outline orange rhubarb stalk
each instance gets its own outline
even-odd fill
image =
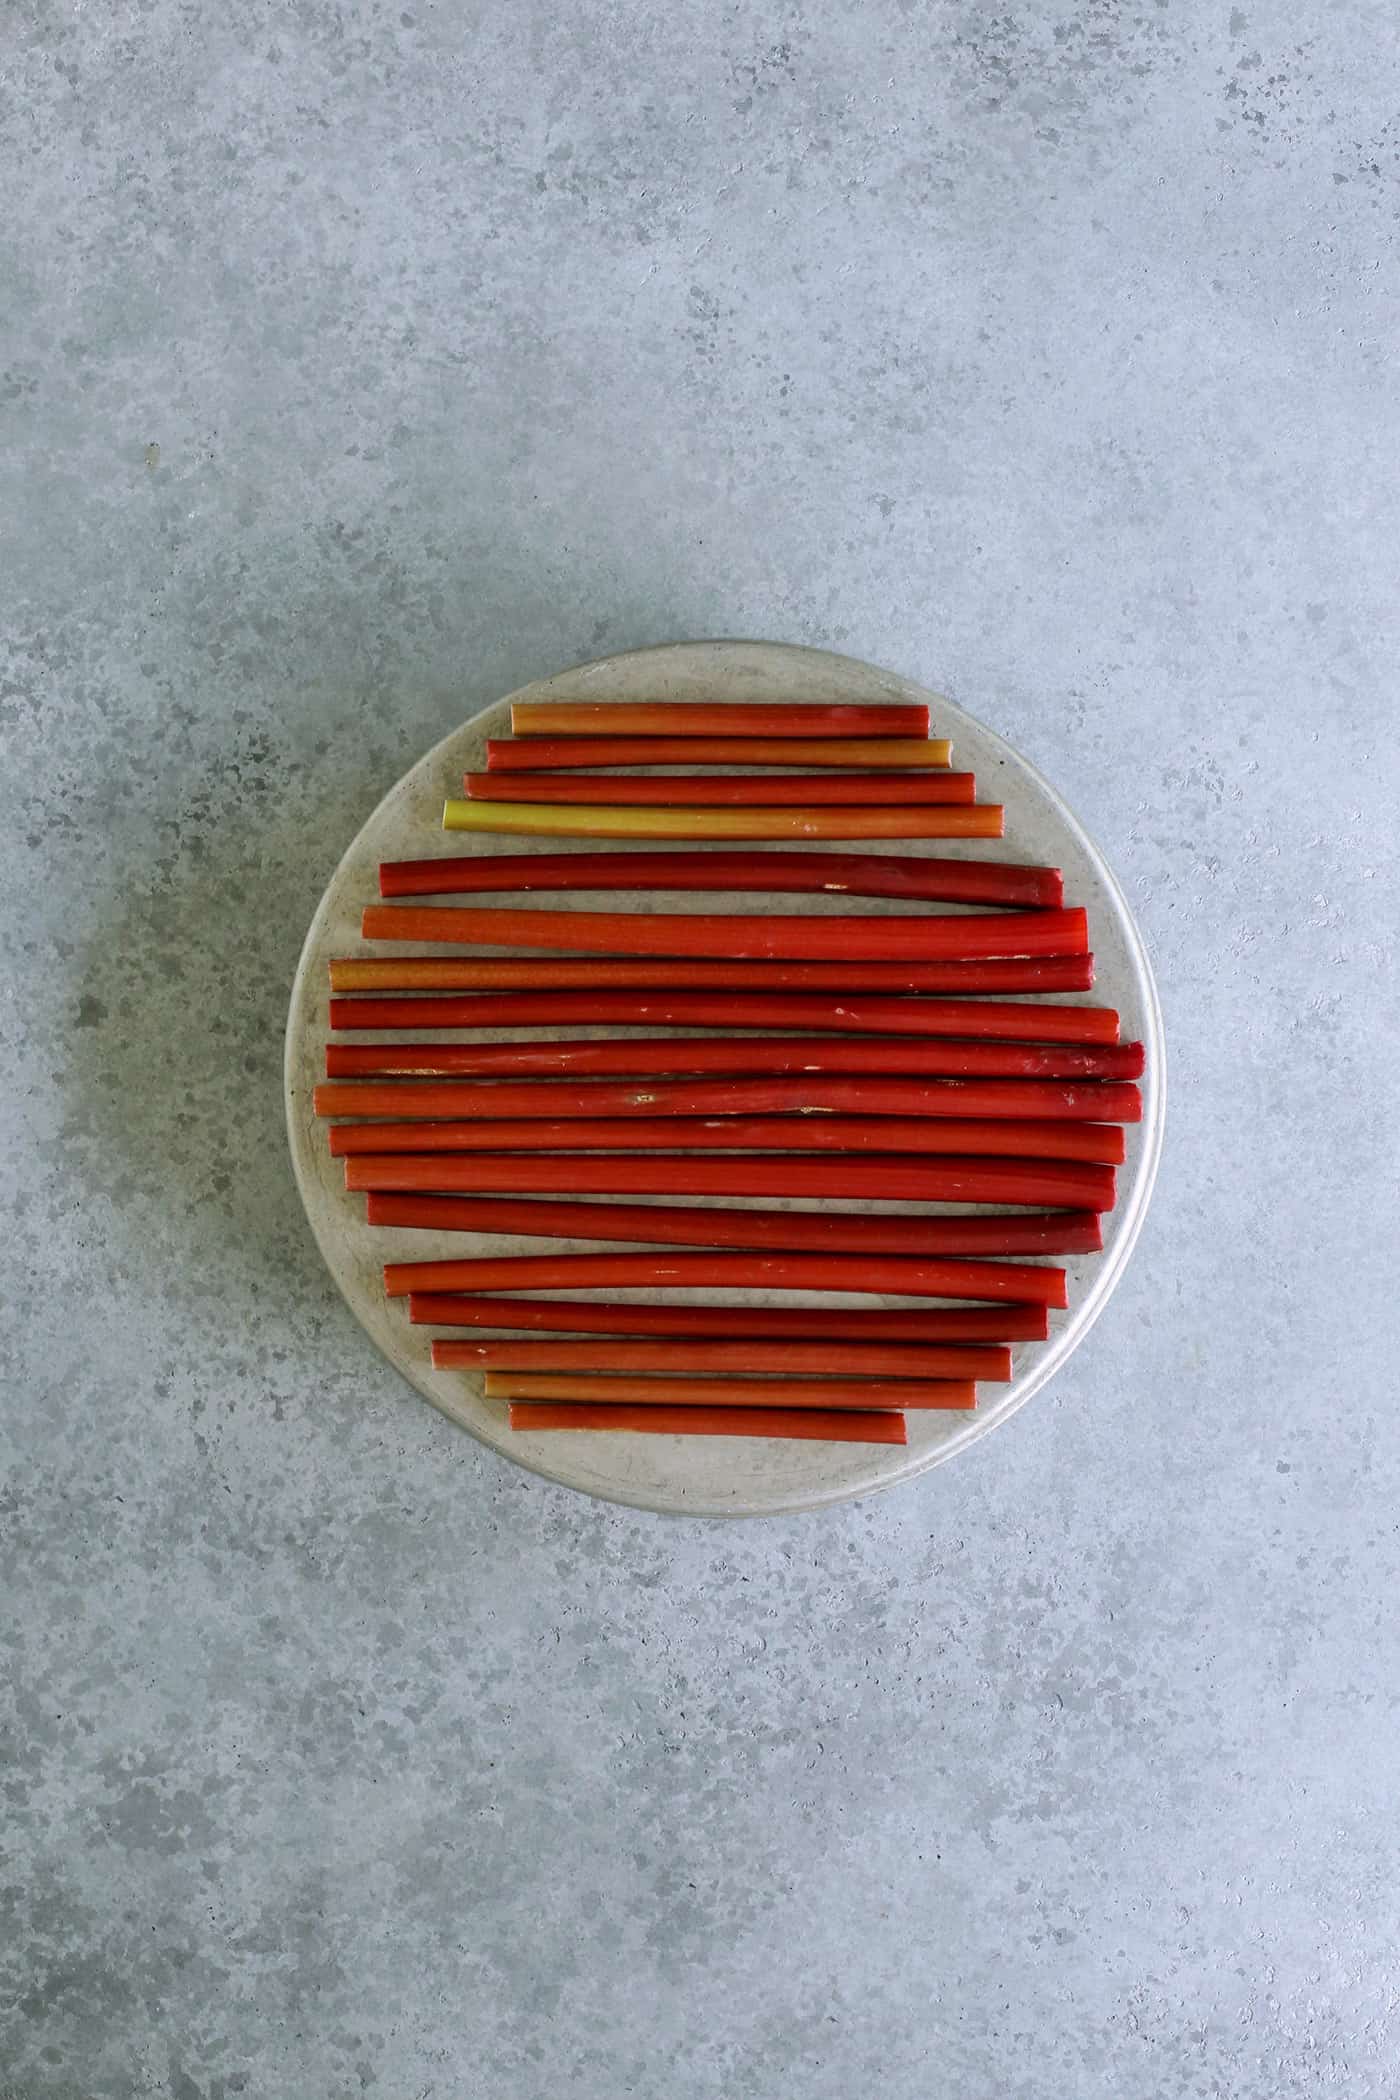
[[[467,907],[378,905],[365,908],[361,930],[365,938],[608,954],[768,959],[940,960],[1075,954],[1088,951],[1087,918],[1082,908],[980,915],[956,914],[806,916],[794,914],[676,914]]]
[[[723,736],[744,738],[926,736],[930,724],[927,704],[770,704],[695,702],[580,702],[518,701],[512,705],[512,730],[516,737],[585,734],[688,737]]]
[[[668,1407],[620,1404],[580,1405],[523,1402],[510,1404],[510,1426],[517,1431],[592,1431],[753,1437],[903,1445],[909,1440],[903,1413],[884,1411],[677,1405]]]
[[[902,1380],[844,1379],[661,1377],[596,1376],[580,1373],[522,1373],[487,1371],[484,1383],[486,1397],[515,1401],[616,1402],[646,1406],[709,1404],[738,1408],[826,1408],[855,1411],[896,1407],[924,1410],[972,1410],[977,1398],[972,1380],[940,1380],[919,1384]]]
[[[1004,1345],[921,1346],[893,1343],[739,1339],[711,1340],[452,1339],[432,1343],[432,1361],[437,1367],[511,1372],[688,1374],[693,1373],[819,1377],[848,1377],[1006,1382],[1011,1377],[1011,1351]]]

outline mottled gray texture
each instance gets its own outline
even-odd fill
[[[261,2096],[622,2100],[1085,2100],[1392,2096],[1398,2088],[1395,1210],[1397,49],[1387,5],[807,5],[12,3],[0,22],[0,529],[5,1421],[0,2091],[32,2100]],[[837,646],[944,688],[1019,743],[1089,819],[1139,906],[1167,1003],[1175,1101],[1156,1206],[1130,1277],[1063,1379],[987,1445],[906,1490],[817,1518],[714,1527],[586,1504],[485,1454],[391,1378],[330,1289],[296,1205],[281,1136],[279,1025],[302,930],[342,844],[409,759],[489,696],[604,648],[725,631]]]

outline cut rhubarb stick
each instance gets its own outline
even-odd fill
[[[723,962],[714,960],[525,958],[336,958],[328,965],[332,993],[412,993],[543,990],[630,989],[636,990],[719,989],[767,993],[830,991],[843,993],[924,994],[1014,994],[1088,990],[1093,984],[1093,958],[1088,956],[934,962]]]
[[[758,1248],[791,1252],[838,1252],[944,1256],[1062,1255],[1101,1251],[1102,1227],[1098,1212],[1067,1210],[931,1216],[918,1213],[863,1214],[644,1204],[375,1192],[366,1199],[369,1225],[660,1245]]]
[[[577,805],[673,808],[776,807],[838,805],[973,805],[977,799],[974,774],[928,768],[905,775],[890,772],[744,775],[621,775],[468,773],[462,777],[467,799]]]
[[[552,911],[520,908],[377,905],[364,909],[363,938],[580,952],[674,956],[712,956],[726,959],[940,960],[1075,954],[1087,951],[1087,918],[1083,908],[992,914],[925,914],[902,916]]]
[[[746,738],[927,736],[930,712],[926,704],[772,704],[654,701],[630,702],[591,702],[523,701],[512,705],[512,732],[517,737],[587,734],[678,737],[719,736]]]
[[[722,1340],[677,1339],[665,1340],[497,1338],[437,1340],[431,1346],[435,1367],[509,1372],[691,1374],[825,1378],[834,1377],[1008,1382],[1012,1374],[1010,1348],[1004,1345],[921,1345],[860,1341],[726,1339]]]
[[[620,1335],[692,1336],[702,1340],[742,1338],[859,1341],[951,1342],[956,1341],[1045,1341],[1049,1334],[1049,1312],[1042,1306],[937,1307],[912,1310],[754,1308],[730,1305],[638,1304],[560,1299],[413,1293],[409,1297],[410,1322],[421,1325]]]
[[[444,830],[504,835],[699,840],[965,838],[1000,838],[1004,830],[1004,808],[993,804],[952,807],[910,805],[676,809],[559,805],[548,803],[448,799],[444,805],[442,823]]]
[[[1035,1206],[1058,1205],[1102,1211],[1114,1208],[1116,1169],[1092,1163],[969,1159],[813,1158],[795,1156],[660,1154],[636,1155],[550,1155],[512,1154],[356,1155],[345,1159],[345,1186],[352,1191],[511,1192],[553,1194],[614,1194],[903,1201]]]
[[[330,1026],[337,1030],[388,1030],[407,1027],[447,1028],[610,1025],[615,1026],[743,1028],[890,1034],[1047,1044],[1117,1044],[1119,1015],[1109,1008],[1045,1003],[1030,1005],[985,999],[909,999],[840,995],[806,995],[692,991],[652,994],[607,990],[493,993],[425,999],[334,998],[330,1003]]]
[[[1059,869],[988,861],[839,852],[775,851],[610,851],[556,853],[481,853],[380,863],[379,888],[384,897],[465,893],[596,890],[797,893],[1028,908],[1061,908],[1064,886]]]
[[[556,1079],[433,1081],[393,1080],[319,1084],[312,1101],[318,1116],[383,1116],[397,1120],[491,1115],[560,1117],[574,1114],[642,1117],[702,1113],[857,1113],[1000,1119],[1022,1117],[1136,1123],[1141,1115],[1140,1091],[1133,1084],[1093,1081],[1078,1085],[1034,1080],[922,1079],[918,1074],[926,1043],[823,1043],[791,1056],[785,1043],[761,1037],[729,1046],[725,1056],[706,1058],[699,1054],[721,1047],[696,1038],[673,1038],[656,1045],[602,1042],[482,1045],[461,1068],[471,1074],[560,1072]],[[747,1054],[757,1058],[754,1076],[675,1078],[650,1077],[688,1067],[704,1072],[747,1064]],[[571,1076],[631,1070],[638,1078],[613,1080]],[[874,1052],[897,1053],[882,1062]]]
[[[328,1135],[331,1155],[508,1151],[740,1151],[930,1154],[988,1158],[1058,1158],[1117,1165],[1126,1157],[1121,1126],[1071,1122],[882,1117],[723,1116],[712,1118],[627,1118],[509,1119],[332,1125]]]
[[[670,766],[888,768],[947,768],[952,749],[948,740],[892,737],[803,739],[794,737],[631,737],[594,735],[575,737],[534,737],[525,741],[492,739],[487,743],[487,768],[494,774],[550,769]]]
[[[968,1041],[956,1038],[902,1038],[900,1062],[907,1071],[960,1079],[1132,1080],[1142,1073],[1144,1054],[1141,1043],[1094,1047]],[[327,1046],[326,1069],[329,1078],[399,1075],[457,1076],[476,1072],[477,1044],[384,1041],[367,1044]],[[868,1069],[874,1073],[886,1068],[868,1053],[895,1047],[894,1043],[869,1037],[844,1038],[840,1046],[853,1054],[845,1067],[823,1061],[826,1039],[757,1037],[753,1070],[795,1069],[805,1071]],[[721,1046],[689,1037],[669,1040],[670,1070],[702,1069],[696,1050]],[[749,1066],[743,1050],[726,1049],[717,1061],[741,1072]],[[625,1041],[609,1046],[624,1049]]]
[[[778,1378],[764,1379],[689,1377],[598,1377],[583,1373],[486,1372],[484,1383],[485,1398],[513,1401],[550,1401],[648,1406],[707,1405],[741,1409],[822,1408],[853,1412],[894,1408],[926,1410],[971,1410],[977,1402],[972,1380],[938,1380],[921,1384],[902,1381]]]
[[[385,1265],[385,1289],[391,1298],[415,1291],[547,1291],[614,1288],[808,1290],[856,1295],[899,1295],[1066,1307],[1066,1273],[1057,1267],[967,1260],[924,1260],[902,1257],[688,1253],[647,1253],[562,1254],[484,1257]]]
[[[871,1410],[835,1410],[685,1406],[660,1407],[617,1404],[588,1405],[513,1403],[510,1408],[510,1426],[517,1431],[590,1431],[753,1437],[781,1440],[810,1440],[902,1445],[908,1443],[904,1414]]]

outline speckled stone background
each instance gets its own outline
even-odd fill
[[[1117,4],[604,5],[13,0],[0,23],[0,802],[4,1438],[0,2090],[8,2100],[340,2100],[845,2100],[1387,2097],[1398,2091],[1396,1211],[1397,43],[1390,6]],[[1174,1055],[1168,1153],[1131,1275],[1066,1376],[985,1446],[905,1490],[820,1517],[723,1527],[587,1504],[489,1457],[392,1379],[332,1292],[295,1202],[281,1133],[280,1023],[302,930],[343,843],[408,760],[486,698],[583,656],[714,632],[832,645],[942,687],[1021,745],[1086,817],[1124,876],[1156,955]]]

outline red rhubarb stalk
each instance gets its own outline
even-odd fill
[[[328,1134],[331,1155],[512,1151],[614,1151],[689,1150],[931,1154],[991,1158],[1058,1158],[1117,1165],[1126,1157],[1122,1127],[1086,1123],[881,1117],[728,1117],[710,1118],[514,1119],[333,1125]]]
[[[345,1186],[352,1191],[437,1191],[759,1197],[1068,1206],[1103,1211],[1115,1206],[1115,1171],[1111,1166],[1054,1160],[1021,1162],[969,1159],[911,1160],[747,1155],[705,1157],[687,1154],[537,1156],[515,1154],[357,1155],[345,1159]]]
[[[1101,1214],[1079,1210],[940,1215],[901,1212],[877,1214],[640,1204],[375,1192],[367,1197],[367,1221],[371,1226],[662,1245],[769,1249],[789,1252],[902,1254],[912,1256],[1003,1256],[1080,1254],[1102,1250]]]
[[[510,1405],[510,1426],[517,1431],[591,1431],[753,1437],[783,1440],[809,1440],[902,1445],[908,1443],[904,1414],[879,1411],[678,1406],[664,1407],[615,1404],[585,1405],[521,1402]]]
[[[624,989],[653,990],[677,989],[912,994],[975,994],[1040,993],[1088,990],[1093,984],[1093,957],[1083,956],[937,962],[789,962],[595,958],[335,958],[329,965],[330,988],[334,993],[435,992]]]
[[[390,1297],[417,1291],[483,1291],[642,1288],[811,1290],[856,1295],[902,1295],[1065,1307],[1067,1300],[1065,1272],[1055,1267],[974,1261],[829,1256],[642,1252],[489,1257],[385,1265],[385,1288]]]
[[[652,995],[607,990],[510,993],[415,999],[335,998],[330,1003],[330,1026],[337,1030],[389,1030],[408,1027],[446,1028],[621,1025],[625,1026],[739,1028],[881,1033],[1046,1044],[1117,1044],[1119,1015],[1109,1008],[1045,1003],[1030,1005],[983,999],[910,999],[831,995],[800,996],[686,991]]]
[[[633,850],[459,855],[380,863],[381,896],[599,889],[799,893],[1057,909],[1063,905],[1063,881],[1058,868],[958,859],[835,852],[716,851],[708,853]]]
[[[893,1069],[961,1079],[1133,1080],[1144,1070],[1142,1044],[1090,1047],[904,1038]],[[741,1073],[781,1070],[808,1072],[892,1069],[870,1053],[896,1047],[872,1038],[847,1039],[841,1046],[850,1054],[845,1065],[829,1060],[825,1038],[757,1038],[752,1063],[745,1048],[683,1037],[666,1042],[668,1068],[676,1072],[720,1067]],[[330,1078],[400,1075],[455,1076],[477,1072],[478,1046],[470,1044],[390,1041],[359,1045],[332,1044],[327,1047],[326,1070]],[[720,1053],[713,1063],[697,1053],[712,1049]],[[622,1041],[607,1047],[626,1050]]]
[[[573,773],[467,773],[463,778],[464,793],[471,799],[567,804],[710,808],[740,806],[774,807],[871,804],[887,807],[903,804],[973,805],[977,796],[973,773],[930,769],[905,775],[894,772],[742,775],[592,775]]]
[[[646,701],[638,702],[594,702],[524,701],[512,705],[512,730],[515,737],[587,734],[684,737],[721,736],[745,738],[830,737],[926,737],[930,724],[927,704],[774,704]]]
[[[981,915],[957,914],[804,916],[793,914],[739,914],[561,911],[510,908],[377,905],[364,909],[362,931],[365,938],[658,956],[712,956],[734,959],[954,959],[1087,953],[1087,919],[1083,908]]]
[[[1045,1341],[1049,1334],[1049,1312],[1042,1306],[939,1307],[910,1310],[758,1308],[732,1305],[642,1304],[580,1300],[414,1293],[409,1296],[409,1321],[421,1325],[620,1335],[652,1335],[735,1338],[933,1342],[974,1341]]]
[[[494,774],[552,768],[614,768],[622,766],[746,766],[862,768],[946,768],[952,751],[948,740],[876,736],[865,738],[661,737],[590,736],[535,738],[524,741],[492,739],[487,744],[487,768]]]
[[[917,1077],[927,1044],[832,1042],[799,1049],[767,1038],[720,1046],[701,1039],[674,1038],[655,1044],[608,1042],[486,1045],[462,1052],[461,1070],[472,1074],[560,1072],[558,1079],[330,1082],[315,1087],[313,1107],[320,1116],[434,1117],[607,1115],[644,1117],[701,1113],[848,1113],[1137,1122],[1141,1112],[1139,1089],[1129,1083],[1093,1082],[1077,1085],[1031,1080],[922,1079]],[[646,1075],[726,1069],[740,1073],[735,1078],[653,1078]],[[574,1074],[637,1072],[636,1081],[578,1078]]]

